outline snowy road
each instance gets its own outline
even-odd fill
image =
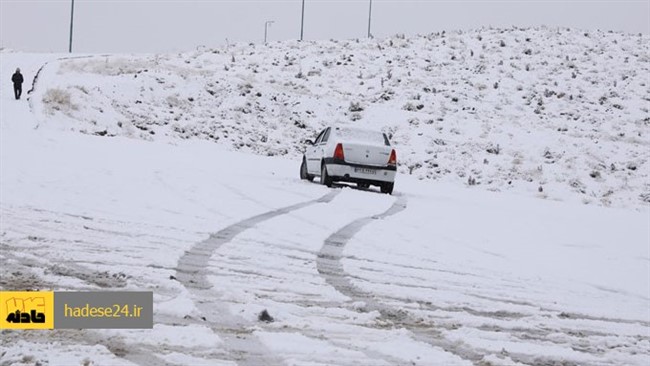
[[[3,84],[0,133],[0,286],[4,289],[100,290],[154,291],[154,328],[150,330],[57,330],[46,332],[1,331],[0,365],[46,363],[52,365],[90,363],[105,365],[375,365],[647,365],[650,361],[650,211],[605,208],[474,190],[399,176],[395,196],[347,188],[330,189],[297,179],[298,161],[230,152],[214,144],[194,141],[170,144],[82,135],[56,128],[56,121],[40,124],[42,115],[32,113],[26,101],[12,101],[7,86]],[[26,73],[35,72],[44,60],[21,64]],[[265,308],[275,321],[260,322],[257,315]],[[15,56],[3,54],[3,65],[10,64]]]
[[[231,352],[235,352],[241,355],[238,361],[238,365],[262,365],[281,364],[279,358],[269,358],[264,351],[265,347],[253,336],[249,334],[238,334],[245,325],[242,320],[227,316],[228,310],[213,300],[220,297],[217,291],[211,291],[212,286],[208,282],[207,277],[209,260],[222,245],[229,242],[237,235],[246,230],[253,228],[256,224],[310,205],[318,203],[325,203],[331,201],[338,192],[333,191],[318,199],[301,203],[267,212],[233,224],[212,235],[206,240],[195,245],[180,258],[177,271],[177,278],[190,292],[195,300],[195,304],[202,314],[202,319],[209,318],[213,330],[219,333],[220,337],[226,342],[226,348]]]

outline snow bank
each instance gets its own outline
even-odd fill
[[[513,28],[430,34],[412,38],[397,36],[388,39],[311,42],[280,42],[267,45],[237,44],[226,48],[160,55],[106,55],[65,59],[49,64],[33,98],[44,125],[54,113],[66,116],[64,128],[106,136],[122,135],[148,140],[205,139],[236,149],[266,155],[301,155],[305,138],[313,138],[322,127],[335,123],[380,129],[390,135],[398,150],[399,170],[422,179],[444,180],[498,191],[509,190],[550,199],[569,199],[588,203],[619,206],[647,205],[650,200],[649,166],[648,103],[650,62],[647,36],[548,28],[524,29]]]

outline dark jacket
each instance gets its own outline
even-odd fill
[[[17,72],[13,74],[12,78],[12,82],[15,84],[21,85],[22,84],[24,80],[22,74],[18,72]]]

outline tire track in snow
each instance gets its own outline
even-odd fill
[[[413,335],[415,339],[455,355],[462,359],[476,364],[483,359],[483,355],[467,347],[444,339],[439,331],[435,330],[432,325],[420,324],[417,319],[401,309],[395,309],[383,304],[371,293],[364,291],[353,284],[351,280],[353,276],[345,272],[341,260],[345,246],[362,228],[376,220],[380,220],[396,214],[406,209],[408,199],[403,195],[399,195],[393,205],[382,213],[358,219],[350,223],[328,237],[325,241],[317,257],[317,270],[327,283],[343,294],[350,298],[352,302],[364,302],[366,312],[377,311],[380,315],[379,321],[409,330]]]
[[[270,356],[266,348],[249,329],[251,325],[248,321],[234,315],[230,315],[227,306],[217,300],[220,296],[219,292],[213,289],[208,279],[210,258],[221,246],[233,240],[236,236],[262,222],[314,204],[330,202],[335,196],[339,194],[341,190],[332,190],[320,198],[269,211],[235,223],[211,235],[208,239],[196,244],[186,252],[178,261],[176,278],[189,292],[193,297],[194,303],[203,318],[225,343],[225,347],[239,366],[278,365],[284,363],[279,358]]]
[[[485,356],[494,354],[494,352],[473,347],[465,343],[446,339],[440,330],[432,324],[426,323],[406,310],[398,309],[382,303],[376,296],[354,285],[351,280],[356,277],[346,272],[341,262],[345,245],[365,226],[376,220],[380,220],[396,214],[406,209],[408,199],[404,196],[397,196],[397,200],[387,210],[380,214],[366,217],[355,220],[331,235],[326,239],[317,257],[317,270],[327,283],[351,299],[350,303],[363,303],[363,311],[367,312],[376,311],[380,314],[378,321],[382,323],[381,327],[392,326],[398,328],[403,328],[411,332],[415,340],[422,342],[443,350],[475,365],[483,365]],[[543,356],[513,353],[506,353],[510,360],[521,364],[536,365],[554,365],[558,364],[575,365],[572,361]]]

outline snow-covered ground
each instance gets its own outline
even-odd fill
[[[235,44],[223,49],[200,49],[182,54],[148,55],[93,55],[61,59],[45,66],[41,87],[36,89],[34,111],[44,126],[53,114],[58,124],[90,134],[133,137],[150,140],[206,139],[233,149],[267,155],[300,156],[304,138],[313,138],[322,127],[336,122],[379,128],[388,133],[399,150],[400,172],[425,180],[430,179],[456,184],[474,184],[476,189],[517,192],[552,200],[565,200],[616,207],[647,206],[650,202],[650,44],[648,36],[552,28],[516,29],[442,33],[410,38],[397,36],[387,39],[314,42],[282,42],[265,45]]]
[[[376,41],[272,44],[268,47],[237,45],[227,50],[203,50],[181,55],[93,55],[77,57],[0,52],[0,74],[9,76],[18,65],[26,76],[26,92],[36,72],[43,66],[30,100],[14,101],[10,84],[2,83],[0,94],[0,289],[154,291],[154,328],[150,330],[99,330],[1,331],[0,365],[162,365],[647,365],[650,361],[650,211],[642,196],[648,192],[648,45],[646,36],[537,29],[480,32]],[[394,196],[347,188],[332,189],[298,180],[299,141],[336,119],[391,131],[402,162]],[[405,112],[403,105],[420,101],[425,107]],[[257,320],[264,308],[275,320],[268,323]],[[600,103],[597,99],[611,89],[619,94]],[[351,102],[359,102],[364,111],[350,112]],[[482,185],[467,186],[470,175]],[[532,111],[540,97],[544,110]],[[613,189],[604,201],[599,190]],[[543,96],[547,87],[557,95]]]

